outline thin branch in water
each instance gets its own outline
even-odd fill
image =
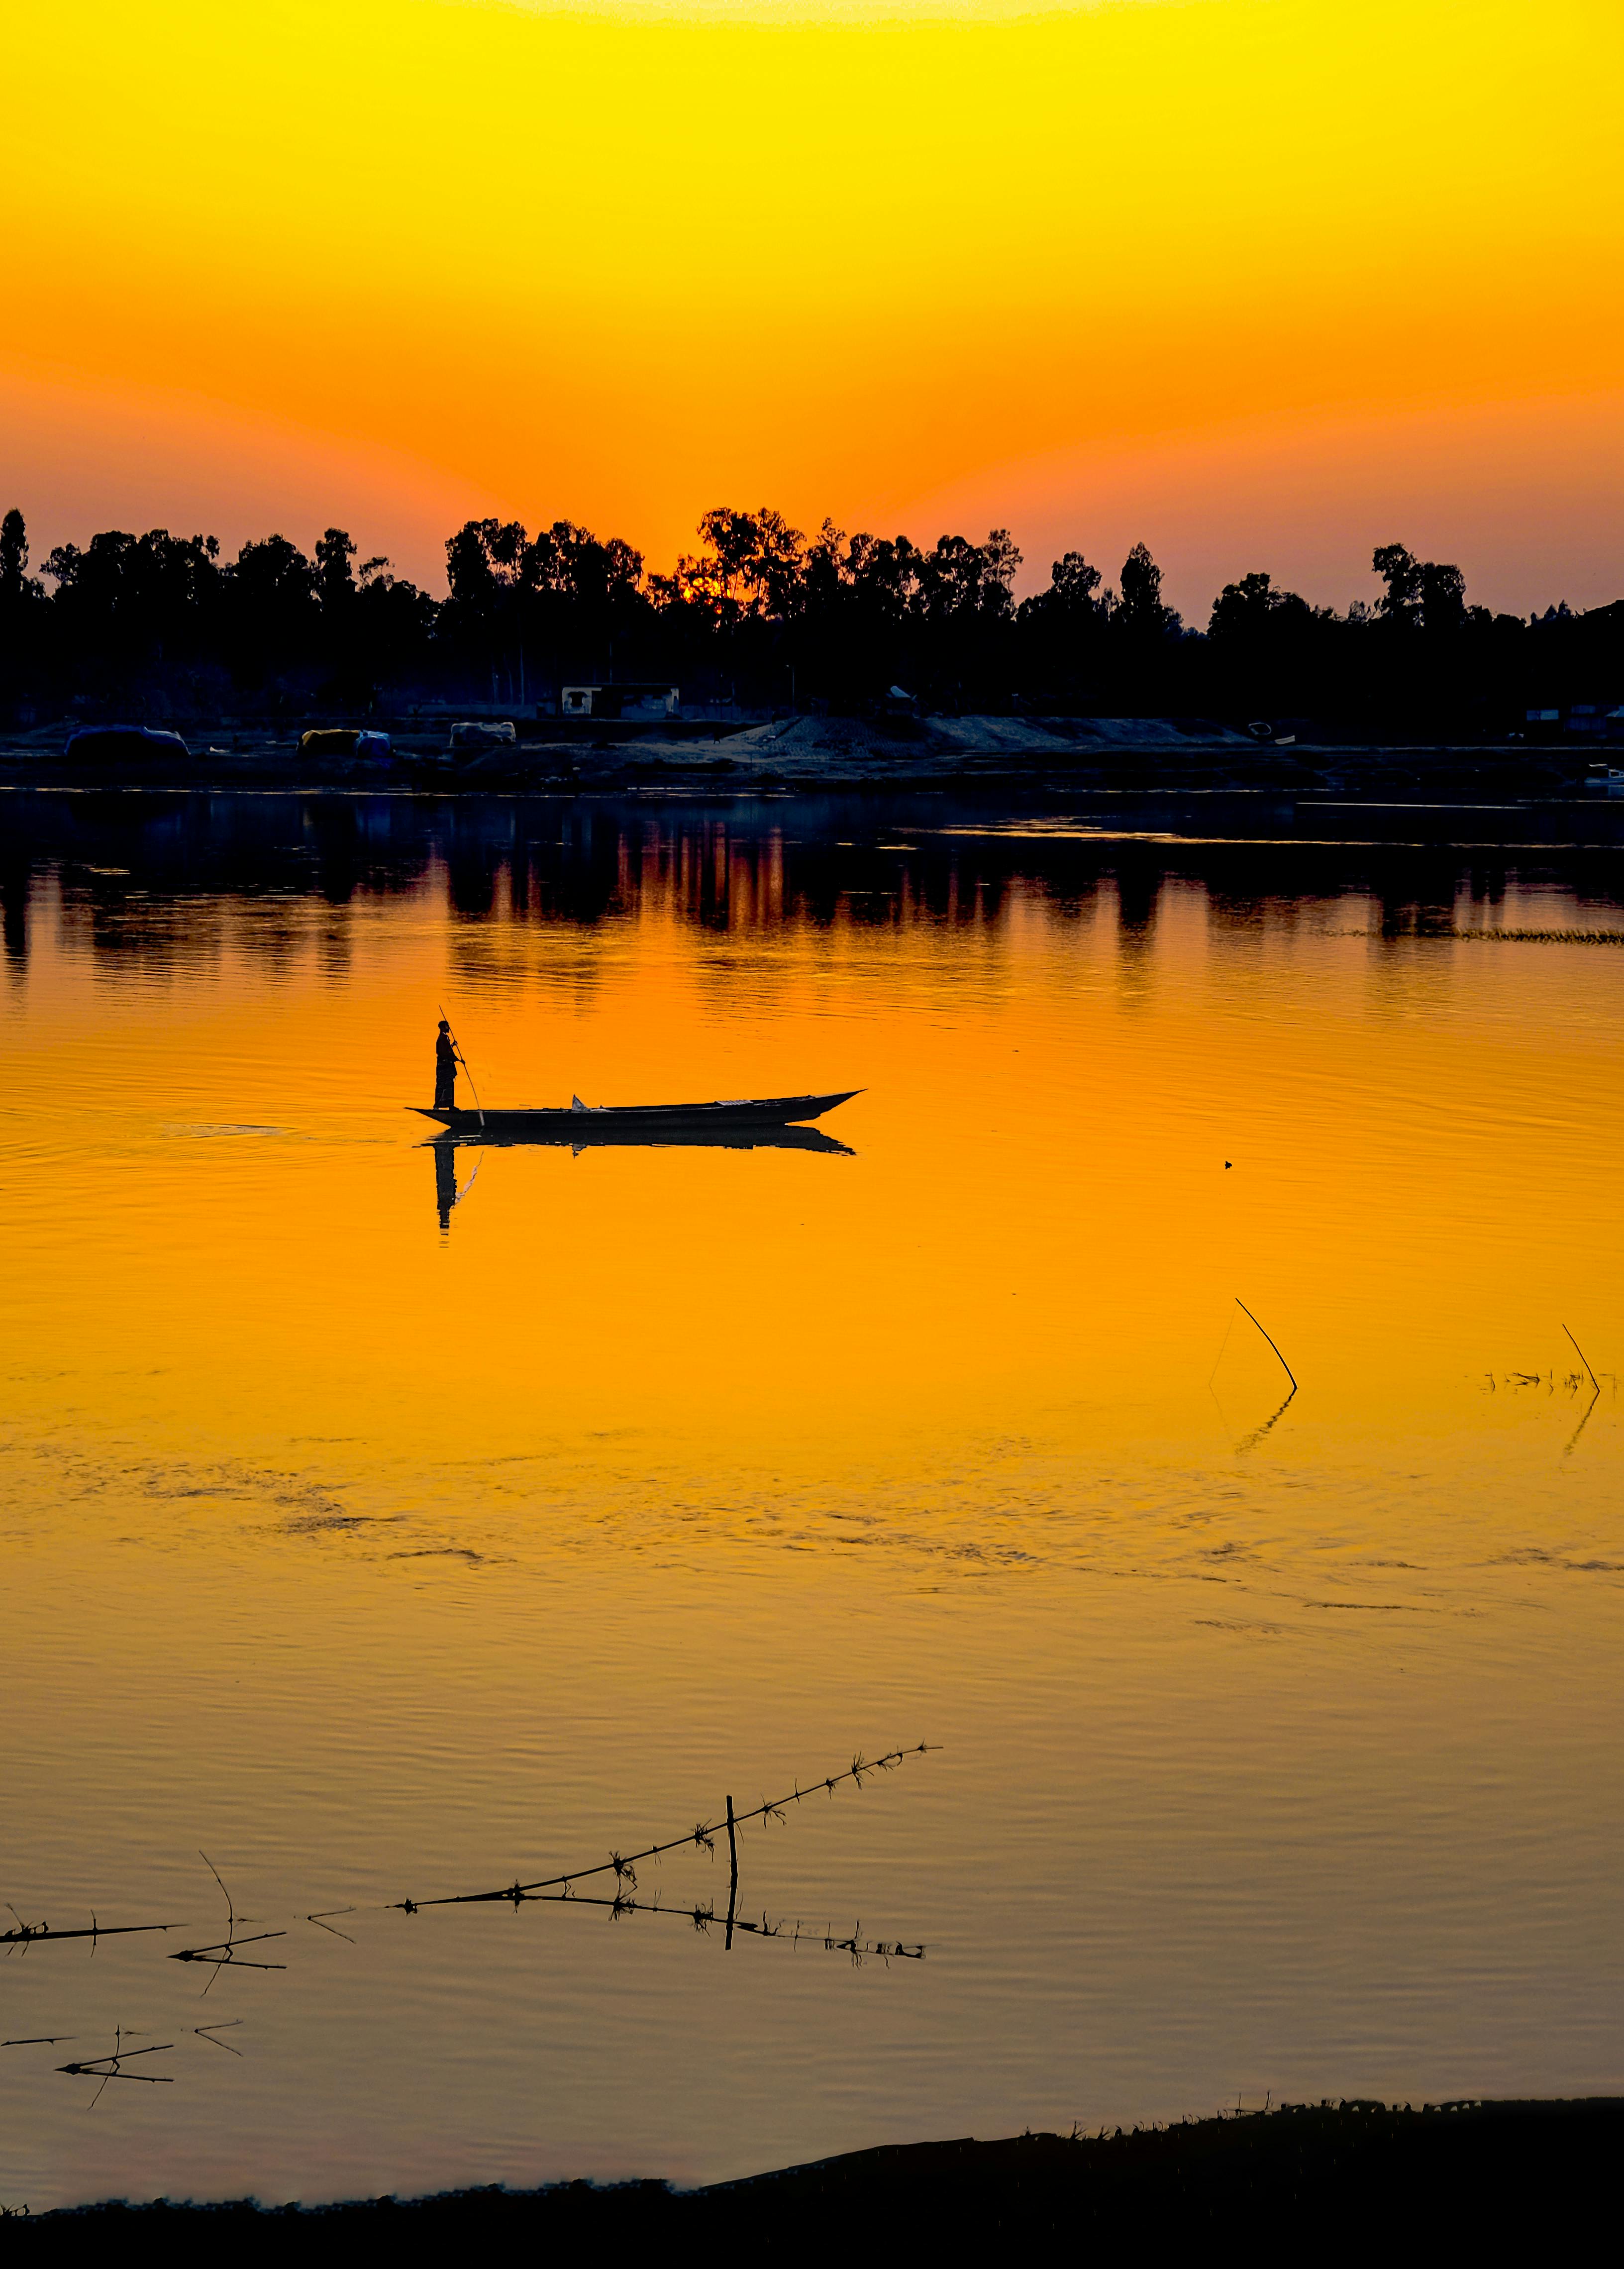
[[[230,1893],[211,1860],[200,1850],[199,1853],[213,1875],[226,1902],[228,1911],[227,1943],[234,1937],[234,1907]]]
[[[1568,1327],[1564,1324],[1562,1328],[1577,1352],[1590,1378],[1593,1388],[1599,1393],[1599,1386],[1593,1370],[1585,1356],[1583,1351]]]
[[[332,1915],[347,1915],[356,1911],[352,1905],[340,1910],[323,1911],[319,1913],[307,1914],[305,1918],[309,1922],[349,1943],[355,1944],[355,1940],[351,1935],[336,1929],[327,1918]]]
[[[178,1950],[168,1958],[181,1962],[201,1962],[210,1966],[212,1972],[203,1991],[205,1997],[211,1989],[222,1968],[227,1967],[281,1971],[287,1967],[284,1963],[239,1959],[237,1950],[239,1947],[286,1937],[284,1930],[264,1931],[238,1940],[235,1936],[234,1904],[230,1893],[211,1860],[200,1849],[199,1855],[212,1874],[225,1899],[228,1911],[228,1931],[226,1940],[204,1946]]]
[[[44,1921],[35,1925],[26,1924],[8,1902],[8,1909],[16,1918],[16,1928],[0,1933],[0,1944],[10,1949],[19,1947],[25,1952],[34,1944],[75,1940],[96,1941],[102,1937],[166,1932],[182,1926],[180,1923],[105,1926],[93,1918],[92,1926],[55,1930]]]
[[[257,1933],[238,1940],[216,1942],[210,1946],[178,1950],[167,1958],[184,1962],[201,1962],[212,1966],[216,1972],[227,1966],[247,1969],[284,1970],[286,1963],[239,1960],[236,1949],[243,1946],[284,1938],[288,1934],[284,1930],[277,1930]]]
[[[232,2029],[241,2024],[243,2021],[240,2020],[220,2021],[213,2025],[191,2029],[196,2036],[210,2041],[216,2046],[240,2058],[245,2053],[233,2044],[218,2040],[215,2036],[218,2031]]]
[[[1285,1371],[1295,1393],[1298,1384],[1285,1358],[1275,1341],[1252,1312],[1236,1295],[1236,1304],[1254,1325],[1273,1349]]]
[[[173,2084],[173,2075],[129,2073],[122,2069],[123,2065],[139,2057],[162,2053],[173,2047],[173,2043],[155,2044],[142,2049],[124,2050],[122,2028],[115,2027],[115,2051],[101,2057],[71,2061],[55,2069],[65,2074],[96,2078],[100,2082],[87,2108],[94,2110],[108,2081],[118,2080],[141,2081],[149,2084]]]
[[[738,1883],[738,1871],[735,1814],[731,1794],[726,1797],[726,1821],[730,1858],[730,1882],[728,1904],[726,1925],[725,1945],[727,1950],[731,1951],[734,1937]]]

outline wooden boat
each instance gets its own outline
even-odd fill
[[[609,1140],[657,1142],[664,1138],[724,1137],[752,1129],[784,1128],[817,1119],[862,1090],[848,1090],[830,1094],[712,1101],[708,1103],[639,1106],[587,1106],[576,1098],[568,1108],[513,1110],[408,1106],[464,1140],[589,1142]]]
[[[816,1126],[714,1125],[707,1127],[684,1124],[652,1127],[646,1125],[627,1127],[602,1123],[613,1114],[557,1113],[547,1127],[513,1132],[512,1118],[482,1131],[476,1126],[471,1132],[439,1130],[422,1145],[434,1152],[550,1146],[580,1151],[590,1147],[699,1147],[744,1150],[784,1149],[843,1157],[854,1155],[849,1148]]]

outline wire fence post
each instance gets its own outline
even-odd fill
[[[725,1950],[731,1950],[735,1916],[738,1873],[734,1813],[731,1794],[726,1797],[726,1815],[730,1859],[730,1883],[729,1902],[726,1929]]]

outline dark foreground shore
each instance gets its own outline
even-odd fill
[[[1536,2245],[1560,2258],[1608,2242],[1624,2161],[1624,2096],[1561,2101],[1479,2101],[1412,2109],[1349,2101],[1080,2138],[1032,2133],[1001,2141],[957,2140],[876,2148],[709,2188],[681,2191],[661,2183],[557,2184],[529,2192],[487,2188],[410,2200],[386,2199],[321,2207],[106,2203],[6,2222],[17,2254],[69,2258],[151,2244],[183,2258],[308,2260],[440,2251],[464,2259],[475,2250],[730,2244],[744,2258],[809,2258],[834,2246],[861,2259],[973,2244],[1142,2247],[1173,2242],[1296,2240],[1323,2255],[1378,2242],[1408,2257],[1420,2247]]]

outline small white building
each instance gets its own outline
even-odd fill
[[[602,685],[565,685],[561,690],[561,713],[566,717],[633,720],[674,717],[679,709],[679,688],[662,684],[630,683]]]

